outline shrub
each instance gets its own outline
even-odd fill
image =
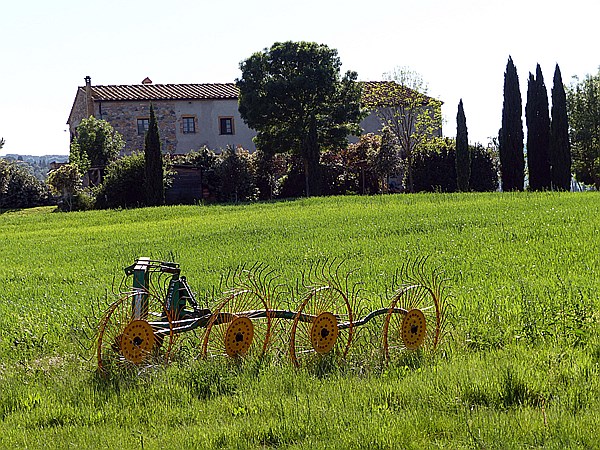
[[[415,157],[414,170],[414,191],[419,192],[457,192],[455,144],[454,140],[445,139],[437,142]],[[491,150],[485,148],[480,144],[469,146],[471,164],[469,186],[471,191],[482,192],[494,191],[498,189],[498,174],[496,158]]]
[[[454,141],[446,139],[438,142],[419,153],[415,155],[413,170],[413,188],[414,192],[455,192],[457,188]]]
[[[488,192],[495,191],[499,188],[498,176],[497,159],[494,155],[491,150],[484,148],[480,143],[475,146],[470,146],[471,156],[471,174],[469,184],[471,190],[478,192]]]
[[[219,160],[215,170],[215,174],[217,179],[217,198],[221,201],[230,202],[250,201],[256,199],[256,190],[253,183],[249,153],[242,149],[235,150],[229,146],[219,157]]]
[[[106,169],[106,173],[103,182],[97,191],[95,205],[97,209],[116,208],[120,207],[127,208],[143,206],[145,203],[145,191],[144,187],[145,171],[145,166],[144,155],[140,153],[136,153],[126,156],[110,164]]]
[[[51,196],[48,187],[34,176],[26,169],[13,162],[9,162],[0,158],[0,209],[26,208],[51,204]]]
[[[281,188],[282,179],[285,175],[287,170],[287,155],[283,154],[270,154],[257,149],[251,156],[252,169],[254,178],[254,183],[258,192],[258,200],[270,200],[277,196]]]
[[[281,198],[295,198],[304,196],[306,185],[303,163],[300,157],[291,155],[288,160],[288,167],[287,174],[281,178],[281,188],[278,197]]]

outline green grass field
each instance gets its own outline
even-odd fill
[[[492,193],[488,194],[438,194],[324,198],[241,206],[191,206],[61,214],[45,209],[0,213],[0,448],[276,448],[600,448],[600,326],[600,199],[597,193]],[[449,331],[436,354],[417,353],[384,365],[376,356],[297,370],[283,360],[251,360],[238,364],[183,357],[170,366],[135,376],[105,379],[96,375],[92,351],[85,350],[85,318],[94,315],[94,308],[111,300],[113,283],[120,280],[122,269],[140,256],[178,261],[197,296],[212,305],[221,276],[240,264],[261,262],[272,266],[286,283],[294,284],[302,272],[324,258],[339,258],[376,304],[386,292],[395,272],[403,263],[427,255],[427,267],[443,269],[450,304]]]

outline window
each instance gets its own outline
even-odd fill
[[[223,135],[233,135],[234,133],[233,122],[233,118],[231,117],[221,117],[220,119],[219,117],[220,125],[220,134]]]
[[[142,119],[137,119],[137,129],[138,135],[145,135],[149,128],[149,119],[145,118],[140,118]]]
[[[195,133],[196,133],[195,124],[195,117],[183,117],[182,120],[182,130],[184,134]]]

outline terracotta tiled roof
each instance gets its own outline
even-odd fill
[[[95,101],[137,101],[160,100],[195,100],[218,99],[237,99],[239,94],[238,89],[234,83],[216,83],[212,84],[151,84],[129,85],[107,85],[109,86],[95,85],[92,86],[92,96]],[[78,88],[85,91],[85,87]]]

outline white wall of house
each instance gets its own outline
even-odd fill
[[[257,134],[244,123],[239,113],[237,99],[220,99],[218,100],[193,100],[187,101],[181,100],[174,102],[175,116],[178,124],[175,129],[177,145],[175,153],[186,153],[192,150],[197,150],[205,145],[214,150],[223,149],[229,146],[235,147],[240,146],[250,151],[257,149],[251,139]],[[228,119],[232,119],[232,134],[222,134],[220,119]],[[194,118],[195,132],[184,132],[184,119]]]

